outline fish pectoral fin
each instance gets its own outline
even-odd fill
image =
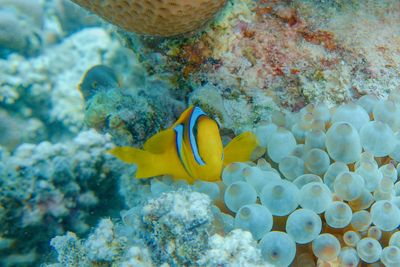
[[[147,140],[144,145],[144,150],[147,151],[158,154],[160,154],[166,151],[171,148],[174,144],[175,134],[173,130],[174,129],[168,129],[163,131],[162,131],[154,135]]]
[[[250,161],[253,152],[258,146],[258,142],[256,136],[251,132],[244,132],[233,139],[224,149],[224,163],[223,161],[224,166],[234,162],[245,162]]]
[[[136,175],[135,173],[135,178],[147,178],[156,176],[164,174],[164,167],[166,166],[160,156],[147,151],[131,147],[116,147],[108,151],[108,152],[124,162],[131,164],[136,164],[137,168]]]

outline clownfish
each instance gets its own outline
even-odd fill
[[[211,119],[201,108],[195,106],[191,106],[183,112],[177,121],[169,128],[154,135],[147,140],[144,145],[143,150],[132,147],[116,147],[107,151],[124,162],[137,165],[136,178],[147,178],[162,175],[169,175],[176,179],[186,179],[190,184],[196,180],[200,180],[212,182],[221,180],[221,173],[224,166],[233,162],[244,162],[249,161],[253,152],[258,146],[257,138],[252,132],[245,132],[236,137],[224,148],[222,143],[218,125],[215,120]]]

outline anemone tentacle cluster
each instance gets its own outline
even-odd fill
[[[398,228],[400,224],[400,182],[398,182],[400,131],[400,108],[398,92],[393,92],[385,101],[369,95],[363,96],[358,101],[330,108],[323,104],[309,104],[297,113],[278,114],[270,121],[258,125],[255,130],[261,145],[268,149],[265,158],[259,159],[257,163],[233,163],[225,168],[222,175],[222,184],[225,206],[220,208],[234,217],[234,227],[250,231],[255,239],[260,241],[259,246],[264,259],[269,263],[279,266],[305,266],[309,263],[327,266],[357,266],[360,262],[371,263],[380,262],[387,266],[400,266],[400,232]]]

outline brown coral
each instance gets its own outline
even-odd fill
[[[193,31],[201,27],[213,17],[217,11],[222,8],[227,0],[156,0],[72,0],[76,3],[95,13],[114,24],[125,29],[125,30],[142,34],[168,37]]]

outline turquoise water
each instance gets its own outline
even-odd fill
[[[122,1],[115,9],[105,8],[111,14],[99,16],[68,0],[0,0],[0,266],[162,266],[264,266],[270,265],[309,266],[326,260],[335,266],[345,262],[356,264],[378,262],[400,266],[400,253],[396,233],[400,224],[398,171],[400,159],[399,131],[400,127],[400,4],[397,0],[375,1],[252,1],[228,0],[222,7],[214,1],[216,14],[212,12],[190,32],[185,28],[179,34],[167,38],[125,31],[125,19],[113,19],[114,13],[135,18],[128,7],[143,0]],[[126,164],[107,152],[115,146],[142,148],[146,140],[165,129],[170,129],[171,138],[162,137],[148,150],[155,154],[168,151],[164,158],[139,154],[144,164]],[[175,0],[183,13],[175,13],[162,6],[164,24],[184,21],[184,11],[191,18],[204,11],[195,5],[185,9],[185,1]],[[300,209],[308,210],[312,219],[321,218],[321,226],[311,225],[314,236],[308,235],[304,252],[298,234],[314,222],[291,214]],[[222,153],[222,147],[244,132],[252,132],[257,141],[256,149],[250,141]],[[190,116],[174,124],[191,104],[205,112],[190,123]],[[148,179],[138,179],[138,166],[160,176]],[[355,231],[354,238],[362,240],[359,247],[343,237],[348,230]],[[363,245],[367,235],[379,240],[369,252]],[[178,124],[194,134],[176,138]],[[157,4],[153,8],[133,9],[149,13],[148,19],[159,11]],[[285,224],[291,218],[300,220],[301,229]],[[201,168],[212,160],[216,164],[207,172]],[[226,159],[230,157],[242,162],[232,164]],[[326,233],[336,235],[324,243]],[[207,174],[218,172],[211,180]],[[293,255],[290,260],[280,255]]]

